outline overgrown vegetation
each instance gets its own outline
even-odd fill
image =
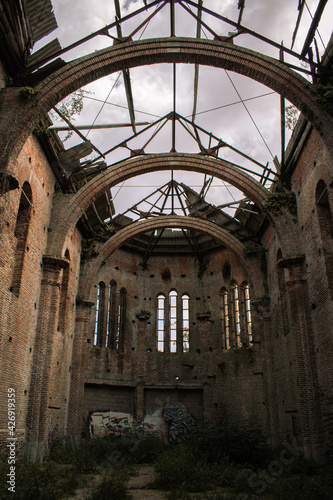
[[[80,89],[71,94],[63,100],[57,108],[60,113],[69,121],[75,121],[75,115],[79,115],[83,108],[83,98],[85,95],[92,94],[92,92]],[[50,114],[53,121],[58,121],[60,116],[53,111],[51,111]],[[73,134],[73,130],[69,130],[63,140],[63,143],[70,138]]]
[[[28,86],[24,86],[26,87],[21,87],[19,90],[21,98],[26,100],[30,100],[34,98],[39,94],[41,93],[41,91],[37,89],[37,90],[32,87]]]
[[[105,225],[99,227],[95,234],[92,238],[87,238],[82,240],[81,247],[81,263],[84,263],[98,256],[99,252],[96,245],[99,243],[103,243],[107,241],[115,231],[107,224],[103,224]]]
[[[318,102],[321,107],[328,113],[333,115],[333,77],[331,76],[324,79],[323,82],[317,83],[313,85],[313,90],[316,96]]]
[[[303,460],[299,447],[286,443],[279,449],[271,449],[265,443],[265,438],[254,423],[248,421],[247,425],[196,425],[189,441],[168,445],[161,439],[152,435],[144,434],[142,428],[134,429],[134,432],[121,436],[112,435],[99,439],[82,439],[76,446],[65,440],[54,439],[48,456],[43,463],[30,463],[22,461],[16,464],[16,490],[9,497],[22,500],[43,499],[47,500],[64,499],[79,489],[87,500],[126,500],[130,498],[126,488],[128,477],[135,475],[137,464],[153,464],[155,468],[155,480],[149,487],[164,490],[166,498],[174,500],[189,500],[195,492],[197,500],[245,499],[298,500],[333,499],[333,464],[319,465]],[[6,490],[8,468],[5,462],[1,467],[0,484],[1,492]]]
[[[277,183],[275,186],[274,192],[270,193],[267,200],[264,205],[261,209],[265,216],[269,214],[277,216],[282,213],[282,209],[286,209],[293,215],[297,215],[297,210],[296,197],[294,192],[285,189],[282,185]]]
[[[297,123],[299,116],[300,112],[295,106],[291,105],[286,107],[285,112],[285,118],[286,128],[292,131],[293,131]]]

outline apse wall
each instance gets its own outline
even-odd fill
[[[101,268],[95,281],[94,298],[97,305],[100,287],[105,285],[104,332],[108,329],[107,323],[110,319],[110,309],[107,303],[111,288],[116,295],[116,313],[119,319],[121,295],[126,289],[126,308],[124,325],[118,347],[107,346],[106,333],[100,342],[96,335],[98,328],[98,312],[95,305],[91,312],[90,331],[87,340],[87,359],[85,377],[84,420],[88,425],[89,415],[103,414],[105,422],[119,415],[132,421],[140,422],[157,414],[169,403],[180,403],[186,406],[193,417],[200,419],[204,417],[213,421],[247,422],[252,419],[267,432],[267,424],[265,412],[265,378],[263,374],[258,317],[253,312],[251,338],[243,339],[243,345],[238,347],[230,338],[230,345],[226,346],[223,306],[223,290],[231,293],[234,285],[249,285],[250,296],[256,294],[248,280],[248,274],[237,257],[227,249],[212,251],[202,265],[192,256],[158,256],[149,258],[147,268],[142,269],[142,256],[119,248]],[[177,340],[172,348],[168,348],[170,329],[170,294],[176,293],[176,322]],[[163,352],[158,350],[159,300],[163,295],[165,304],[164,318],[166,339]],[[189,345],[184,348],[182,336],[182,300],[184,296],[188,296],[189,318]],[[102,310],[99,302],[97,309]]]

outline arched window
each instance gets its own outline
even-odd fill
[[[227,288],[222,288],[220,294],[220,306],[221,316],[222,328],[223,346],[225,349],[229,349],[230,345],[230,341],[229,320],[229,316],[228,293],[226,289]]]
[[[126,313],[126,299],[127,293],[124,287],[120,289],[120,294],[118,314],[118,325],[117,332],[115,340],[115,348],[118,349],[122,350],[123,349],[124,337],[125,319]]]
[[[189,297],[186,293],[182,297],[182,330],[183,348],[183,352],[189,352],[190,342],[190,337],[189,324],[190,326],[189,317]]]
[[[241,287],[241,307],[242,329],[243,333],[242,337],[242,341],[248,345],[252,345],[252,327],[251,310],[250,295],[249,288],[249,284],[244,282]]]
[[[94,336],[94,345],[101,345],[101,340],[103,333],[104,321],[105,299],[105,283],[101,281],[98,285],[97,297],[96,308],[95,325]]]
[[[174,354],[177,350],[177,293],[175,290],[171,290],[169,294],[169,322],[170,344],[170,352]]]
[[[109,296],[108,311],[107,328],[106,343],[106,347],[113,349],[115,348],[115,340],[117,328],[116,300],[116,285],[117,285],[115,280],[111,280],[109,284]]]
[[[163,294],[159,294],[157,298],[157,326],[158,348],[158,352],[164,352],[164,348],[165,326],[165,297]]]
[[[237,283],[233,280],[231,283],[231,292],[232,320],[233,324],[232,324],[234,336],[234,347],[241,347],[241,340],[240,336],[241,332],[240,319],[240,310],[239,291]]]
[[[70,265],[63,269],[63,273],[61,287],[60,305],[59,310],[59,321],[58,330],[64,333],[66,324],[67,313],[68,293],[69,277]],[[70,256],[68,248],[65,253],[65,257],[69,260]]]
[[[27,239],[29,227],[31,206],[32,204],[32,194],[30,186],[28,182],[25,182],[22,187],[20,200],[14,235],[17,239],[15,254],[15,258],[13,270],[12,279],[10,290],[18,297],[20,289],[23,269],[24,259],[27,248]]]

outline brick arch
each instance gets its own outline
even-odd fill
[[[177,216],[167,216],[163,217],[158,217],[148,220],[135,222],[120,230],[107,241],[99,250],[99,255],[82,269],[80,280],[79,296],[85,299],[89,298],[99,269],[105,259],[108,259],[113,252],[128,240],[143,232],[166,228],[178,228],[194,230],[206,233],[220,241],[233,252],[237,255],[248,272],[251,283],[258,283],[259,269],[254,269],[244,257],[244,246],[238,239],[233,236],[225,229],[210,221],[189,216],[185,217]]]
[[[329,139],[333,128],[332,119],[319,107],[311,90],[311,85],[302,77],[277,60],[245,48],[217,41],[175,37],[177,38],[155,39],[128,42],[110,47],[72,61],[41,82],[35,89],[40,93],[35,96],[39,106],[30,101],[23,103],[19,98],[19,89],[13,88],[2,91],[2,102],[0,132],[0,149],[3,153],[0,159],[0,170],[4,169],[18,155],[39,116],[68,95],[82,86],[121,69],[160,63],[196,63],[230,70],[248,77],[265,85],[282,95],[308,115],[312,122],[321,125],[322,134],[332,155],[333,145]]]
[[[170,153],[157,155],[146,155],[126,160],[110,167],[85,185],[68,201],[63,202],[59,199],[61,213],[57,210],[55,211],[57,220],[51,223],[53,230],[50,234],[49,247],[49,253],[56,255],[62,255],[66,241],[66,237],[70,233],[82,214],[91,204],[97,198],[108,189],[132,177],[146,173],[164,170],[177,170],[194,171],[214,176],[228,182],[242,191],[245,195],[259,206],[263,204],[269,192],[260,183],[233,164],[225,160],[199,155]]]

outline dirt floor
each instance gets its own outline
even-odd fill
[[[154,475],[154,466],[140,466],[138,470],[138,475],[130,478],[127,484],[128,490],[133,500],[165,500],[165,496],[163,493],[156,490],[150,490],[148,485],[153,481]]]

